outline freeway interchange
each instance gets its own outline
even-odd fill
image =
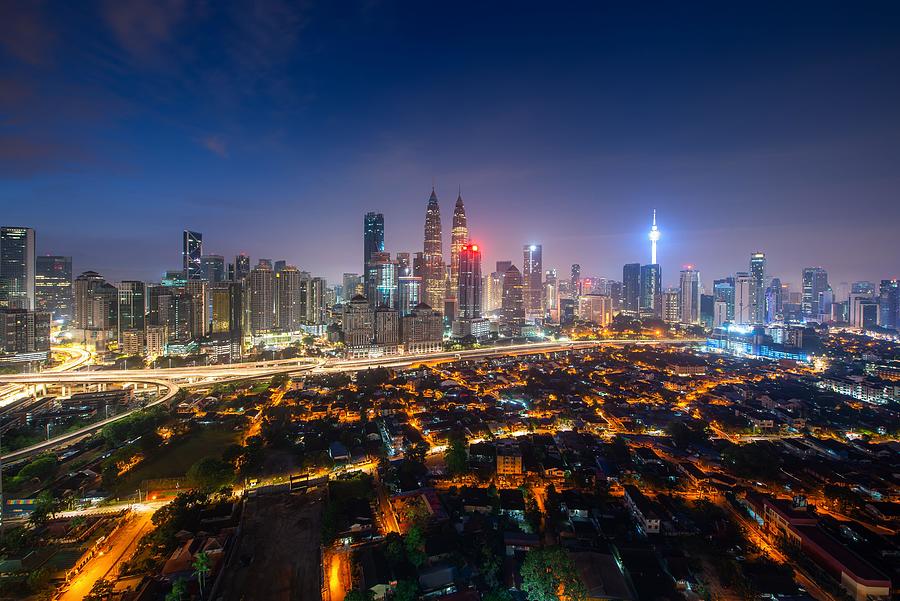
[[[598,346],[631,344],[650,345],[696,344],[700,340],[692,339],[610,340],[537,342],[414,355],[402,355],[360,359],[337,359],[303,358],[217,365],[152,369],[83,371],[91,356],[85,351],[68,347],[53,350],[69,354],[69,359],[62,364],[41,373],[0,376],[0,399],[8,397],[18,389],[19,395],[31,385],[33,391],[42,384],[64,384],[83,385],[115,383],[154,386],[159,391],[156,398],[145,406],[153,406],[171,402],[180,390],[199,389],[230,382],[267,378],[277,375],[292,375],[357,371],[378,367],[400,369],[422,364],[431,364],[460,360],[488,359],[493,357],[538,354],[594,348]],[[79,429],[6,454],[0,458],[4,464],[23,460],[43,452],[60,449],[87,438],[108,424],[126,417],[142,408],[138,408],[96,422]]]

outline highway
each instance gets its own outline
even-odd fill
[[[281,374],[289,375],[303,372],[316,373],[335,373],[381,367],[399,369],[421,364],[434,364],[459,360],[475,360],[503,356],[512,356],[589,349],[603,346],[696,344],[703,339],[635,339],[611,340],[537,342],[464,350],[412,355],[401,355],[362,359],[318,359],[302,358],[222,365],[132,370],[65,371],[0,376],[0,384],[81,383],[136,383],[153,385],[165,388],[166,392],[147,406],[154,406],[169,402],[180,389],[202,387],[229,382],[270,377]],[[84,439],[108,424],[124,418],[141,409],[134,409],[89,425],[77,430],[2,456],[3,463],[20,461],[39,453],[67,446]],[[79,354],[67,363],[70,370],[84,364],[89,359]]]

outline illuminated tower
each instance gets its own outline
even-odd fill
[[[425,296],[425,302],[438,310],[444,306],[445,283],[444,279],[444,266],[442,254],[442,233],[439,203],[433,187],[427,206],[425,222],[424,250],[423,257],[424,262]]]
[[[451,238],[451,264],[449,290],[451,294],[456,295],[458,290],[459,275],[460,267],[460,252],[462,248],[468,241],[468,234],[467,221],[461,191],[456,202],[453,218]]]
[[[657,263],[657,242],[660,238],[660,234],[656,222],[656,211],[654,208],[653,213],[653,219],[651,229],[649,233],[649,238],[651,242],[651,264],[656,265]]]
[[[482,252],[477,244],[463,244],[460,250],[457,297],[459,304],[459,318],[464,319],[477,319],[481,317],[482,294],[481,262],[482,258]]]

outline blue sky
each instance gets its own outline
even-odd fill
[[[187,228],[203,231],[206,253],[283,259],[331,279],[361,268],[363,214],[371,209],[385,213],[387,247],[391,252],[421,250],[425,206],[433,180],[441,200],[446,239],[458,186],[462,187],[473,238],[482,243],[488,262],[508,258],[520,263],[522,243],[541,242],[547,268],[582,263],[584,273],[619,278],[623,262],[650,260],[646,232],[654,206],[659,212],[664,283],[674,283],[681,264],[697,264],[705,281],[746,268],[751,250],[767,252],[771,274],[796,283],[803,265],[825,265],[835,282],[900,276],[900,110],[900,17],[896,3],[562,3],[290,3],[271,0],[243,3],[112,0],[108,2],[5,3],[0,10],[0,205],[3,224],[35,226],[40,252],[74,255],[75,270],[95,269],[113,280],[136,277],[151,280],[180,263],[180,231]]]

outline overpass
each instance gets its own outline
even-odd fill
[[[537,342],[414,355],[402,355],[350,360],[332,360],[303,358],[223,365],[151,369],[62,372],[0,376],[0,384],[34,385],[44,383],[71,383],[75,384],[108,383],[127,383],[150,384],[165,388],[167,392],[146,406],[150,407],[170,402],[179,390],[204,387],[224,383],[302,373],[336,373],[380,367],[399,369],[420,365],[467,360],[487,359],[500,356],[520,356],[596,348],[606,346],[638,345],[645,346],[698,344],[705,339],[611,339],[601,340]],[[122,419],[142,409],[133,409],[74,431],[10,453],[0,457],[3,463],[19,461],[39,453],[68,446],[86,438],[111,423]]]

